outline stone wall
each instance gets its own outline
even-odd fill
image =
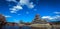
[[[31,28],[34,29],[51,29],[51,25],[47,24],[33,24],[29,26],[33,27]]]
[[[52,29],[60,29],[60,25],[51,25],[52,27]]]

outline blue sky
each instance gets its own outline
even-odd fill
[[[3,14],[6,18],[7,22],[20,22],[18,21],[23,20],[25,22],[31,22],[34,18],[36,14],[40,14],[41,18],[47,20],[48,22],[51,21],[60,21],[60,0],[0,0],[0,14]]]

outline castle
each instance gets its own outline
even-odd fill
[[[33,21],[32,20],[32,24],[46,24],[47,22],[47,21],[41,18],[39,14],[36,14],[36,15]]]

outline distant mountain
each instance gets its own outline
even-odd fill
[[[46,18],[44,19],[48,22],[60,22],[60,19],[51,19],[51,20]]]
[[[52,21],[50,22],[57,23],[57,22],[60,23],[60,21]]]

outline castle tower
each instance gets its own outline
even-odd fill
[[[36,15],[33,21],[31,22],[34,24],[41,24],[46,23],[46,21],[42,19],[41,18],[39,14],[36,14]]]

